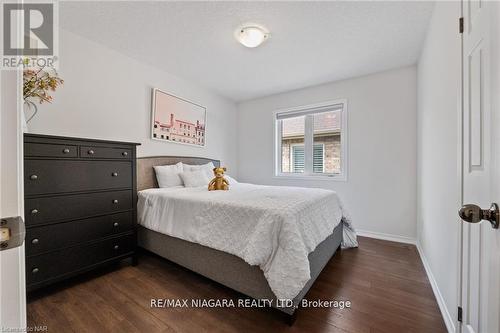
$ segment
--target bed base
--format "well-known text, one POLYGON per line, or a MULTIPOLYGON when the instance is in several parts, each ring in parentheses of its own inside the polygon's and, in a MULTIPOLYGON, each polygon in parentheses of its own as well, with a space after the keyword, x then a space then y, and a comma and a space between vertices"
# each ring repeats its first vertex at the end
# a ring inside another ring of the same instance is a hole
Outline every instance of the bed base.
MULTIPOLYGON (((251 266, 239 257, 217 250, 202 245, 166 235, 138 226, 138 245, 145 249, 221 284, 255 299, 276 299, 261 269, 257 266, 251 266)), ((273 307, 288 315, 288 323, 292 325, 296 317, 296 308, 309 290, 325 266, 340 246, 342 239, 342 223, 340 223, 331 235, 318 245, 314 251, 309 254, 311 278, 293 300, 293 306, 287 307, 278 307, 273 301, 273 307)))

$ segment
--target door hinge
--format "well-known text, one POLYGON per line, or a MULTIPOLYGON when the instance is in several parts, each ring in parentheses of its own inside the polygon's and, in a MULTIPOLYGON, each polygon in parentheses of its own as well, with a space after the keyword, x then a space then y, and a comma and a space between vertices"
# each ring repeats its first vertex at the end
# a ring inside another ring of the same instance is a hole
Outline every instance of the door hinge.
POLYGON ((458 321, 461 322, 462 322, 462 307, 459 306, 458 309, 457 318, 458 316, 458 321))
POLYGON ((459 32, 461 35, 464 31, 464 19, 465 18, 461 17, 459 19, 459 32))

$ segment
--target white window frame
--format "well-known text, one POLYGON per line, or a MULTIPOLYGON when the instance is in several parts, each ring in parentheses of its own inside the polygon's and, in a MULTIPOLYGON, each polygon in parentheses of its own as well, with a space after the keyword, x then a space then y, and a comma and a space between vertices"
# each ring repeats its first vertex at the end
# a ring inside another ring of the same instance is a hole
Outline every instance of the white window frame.
POLYGON ((346 98, 296 107, 275 110, 273 113, 274 131, 274 177, 282 179, 286 178, 290 179, 305 180, 318 180, 347 181, 348 169, 348 107, 346 98), (305 117, 304 145, 305 161, 305 169, 303 173, 281 172, 282 154, 281 139, 282 135, 281 130, 280 121, 277 119, 278 115, 287 114, 299 114, 310 111, 312 112, 316 109, 326 109, 330 107, 334 108, 342 103, 342 121, 340 133, 341 137, 340 168, 340 174, 313 173, 313 152, 309 150, 313 149, 313 126, 312 117, 305 117))

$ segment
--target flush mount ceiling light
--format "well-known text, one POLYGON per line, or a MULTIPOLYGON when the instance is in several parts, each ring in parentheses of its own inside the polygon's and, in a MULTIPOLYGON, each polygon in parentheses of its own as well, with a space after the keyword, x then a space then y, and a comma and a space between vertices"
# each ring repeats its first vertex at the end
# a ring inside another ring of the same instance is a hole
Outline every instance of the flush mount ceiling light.
POLYGON ((249 26, 244 26, 240 28, 235 31, 235 38, 243 45, 247 47, 252 48, 256 47, 262 44, 269 36, 269 32, 265 29, 261 27, 254 25, 249 26))

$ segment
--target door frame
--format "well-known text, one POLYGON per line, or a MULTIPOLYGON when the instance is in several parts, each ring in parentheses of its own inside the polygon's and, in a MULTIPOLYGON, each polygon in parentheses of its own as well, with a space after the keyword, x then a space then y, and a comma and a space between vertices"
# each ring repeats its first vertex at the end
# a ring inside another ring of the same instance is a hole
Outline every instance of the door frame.
MULTIPOLYGON (((17 213, 15 208, 9 209, 10 215, 16 214, 24 219, 24 200, 23 161, 23 146, 22 111, 23 113, 22 100, 22 70, 6 70, 0 73, 0 92, 1 103, 15 104, 16 122, 16 132, 15 153, 11 152, 11 154, 15 154, 17 158, 17 177, 16 181, 17 191, 17 213), (6 77, 9 82, 14 80, 15 88, 2 86, 2 80, 4 84, 6 77), (15 89, 15 94, 8 93, 15 89), (7 97, 2 93, 8 92, 7 97), (15 96, 11 100, 10 96, 15 96)), ((18 255, 18 267, 19 285, 15 287, 18 289, 18 299, 19 305, 17 322, 20 327, 27 327, 26 302, 25 263, 25 249, 23 243, 20 247, 4 251, 3 256, 9 251, 17 251, 17 254, 12 252, 7 255, 18 255)), ((4 299, 0 297, 0 306, 7 309, 11 304, 6 304, 4 299)), ((4 110, 4 115, 0 117, 0 124, 4 125, 6 111, 4 110)), ((12 145, 12 143, 3 143, 0 137, 0 149, 3 149, 5 144, 12 145)), ((0 318, 2 321, 2 326, 6 327, 4 319, 0 318)), ((11 118, 9 122, 13 122, 11 118)))
MULTIPOLYGON (((15 182, 11 187, 16 187, 17 195, 16 202, 10 205, 8 214, 2 208, 2 214, 20 216, 24 219, 24 158, 23 160, 24 149, 23 140, 24 142, 23 129, 24 115, 22 90, 23 80, 23 68, 15 68, 11 69, 0 69, 0 105, 8 104, 7 110, 2 110, 2 115, 0 115, 0 128, 7 125, 3 121, 8 120, 9 130, 15 122, 15 135, 8 136, 8 140, 15 136, 17 142, 2 142, 2 138, 0 134, 0 148, 2 155, 4 147, 10 147, 15 144, 16 148, 9 151, 11 155, 15 155, 17 159, 17 178, 15 182), (15 111, 15 116, 10 117, 9 110, 15 111), (3 86, 1 81, 9 86, 3 86), (14 84, 14 87, 9 85, 14 84)), ((27 329, 27 306, 25 274, 25 247, 24 243, 17 248, 6 250, 4 254, 10 251, 18 251, 16 252, 11 252, 7 255, 17 256, 17 266, 18 284, 16 287, 18 295, 17 299, 18 303, 17 313, 13 311, 9 313, 8 323, 1 316, 3 312, 0 312, 1 327, 15 326, 21 328, 27 329)), ((20 41, 23 37, 23 27, 19 25, 15 30, 15 37, 20 41)), ((0 307, 5 309, 13 306, 0 296, 0 307)), ((0 290, 2 285, 0 280, 0 290)), ((9 286, 9 280, 6 285, 9 286)))

